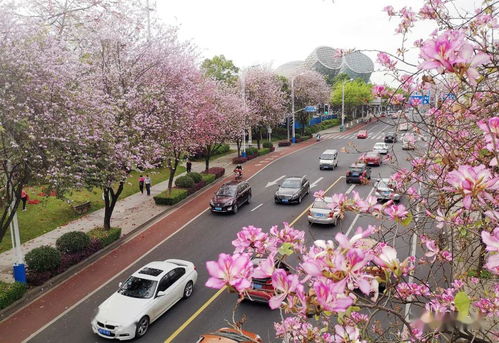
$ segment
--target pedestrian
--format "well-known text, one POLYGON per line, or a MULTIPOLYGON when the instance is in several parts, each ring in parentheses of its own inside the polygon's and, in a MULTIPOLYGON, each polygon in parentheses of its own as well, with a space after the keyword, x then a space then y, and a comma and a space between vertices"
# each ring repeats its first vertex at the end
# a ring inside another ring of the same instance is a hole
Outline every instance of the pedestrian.
POLYGON ((151 187, 151 180, 149 176, 150 175, 146 175, 145 179, 144 180, 146 191, 148 196, 150 196, 151 192, 150 193, 151 187))
POLYGON ((23 189, 21 193, 22 208, 22 211, 26 211, 26 206, 27 202, 29 199, 29 197, 26 191, 23 189))
POLYGON ((192 164, 189 159, 187 159, 186 164, 186 169, 187 173, 190 173, 191 172, 192 164))
POLYGON ((143 194, 144 192, 144 180, 145 180, 143 176, 144 175, 140 175, 139 180, 138 178, 140 192, 143 194))

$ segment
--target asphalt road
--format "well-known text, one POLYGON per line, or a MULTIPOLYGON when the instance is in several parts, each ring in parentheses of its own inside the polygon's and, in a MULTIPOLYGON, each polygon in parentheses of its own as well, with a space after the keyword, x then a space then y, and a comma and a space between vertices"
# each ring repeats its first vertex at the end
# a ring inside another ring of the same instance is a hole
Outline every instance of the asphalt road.
MULTIPOLYGON (((110 281, 98 291, 77 306, 61 316, 29 341, 34 343, 65 342, 80 343, 109 342, 93 334, 90 327, 90 321, 98 305, 117 289, 118 282, 123 281, 133 272, 150 261, 177 258, 189 260, 196 264, 199 276, 192 298, 178 303, 150 327, 148 334, 139 341, 144 342, 164 342, 196 312, 217 291, 203 286, 208 277, 205 265, 206 260, 215 260, 220 252, 233 252, 231 242, 241 227, 249 225, 260 227, 267 231, 273 225, 295 220, 313 201, 312 195, 314 191, 327 188, 341 178, 327 194, 356 191, 364 198, 372 192, 372 185, 346 185, 344 177, 349 165, 356 161, 362 151, 369 151, 376 141, 383 141, 383 134, 390 128, 385 124, 379 122, 368 125, 369 137, 365 140, 357 140, 354 134, 345 134, 341 133, 323 137, 323 141, 310 147, 276 161, 249 180, 253 194, 251 203, 242 207, 237 215, 214 215, 207 210, 182 230, 118 275, 109 275, 110 281), (289 176, 306 174, 310 181, 318 183, 300 205, 275 205, 272 196, 278 186, 265 187, 267 183, 275 180, 284 175, 289 176), (349 152, 340 152, 338 168, 332 171, 318 169, 318 156, 327 148, 341 151, 344 147, 349 152)), ((228 325, 226 321, 231 321, 236 298, 234 294, 222 293, 171 341, 180 343, 195 342, 199 335, 228 325)), ((243 316, 247 317, 244 329, 258 333, 267 342, 275 341, 273 322, 279 321, 279 312, 270 310, 265 304, 244 302, 238 306, 235 315, 236 321, 243 316)), ((309 243, 316 239, 333 239, 336 232, 353 232, 358 225, 364 227, 377 222, 371 217, 347 214, 346 218, 336 227, 309 226, 305 214, 297 220, 294 227, 306 231, 306 238, 309 243)), ((411 248, 410 236, 402 234, 395 238, 395 245, 408 256, 411 248)), ((390 176, 394 169, 388 164, 372 168, 372 178, 390 176)), ((401 143, 396 143, 393 148, 401 166, 407 166, 407 153, 400 150, 401 143)), ((384 238, 389 242, 394 237, 388 236, 384 238)))

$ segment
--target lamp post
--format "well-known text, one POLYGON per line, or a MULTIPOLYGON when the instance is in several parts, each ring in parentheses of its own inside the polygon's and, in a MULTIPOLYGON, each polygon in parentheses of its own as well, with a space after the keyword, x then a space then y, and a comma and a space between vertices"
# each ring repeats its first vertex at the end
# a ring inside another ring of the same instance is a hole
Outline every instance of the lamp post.
POLYGON ((347 80, 344 80, 342 83, 342 111, 341 122, 340 131, 344 131, 345 130, 344 123, 345 118, 344 109, 344 99, 345 83, 351 81, 351 79, 347 80))
MULTIPOLYGON (((241 155, 242 157, 246 157, 246 130, 245 126, 246 122, 246 118, 245 116, 242 132, 242 150, 241 155)), ((245 73, 241 72, 241 78, 240 76, 241 84, 241 94, 243 102, 244 110, 246 113, 246 108, 245 89, 245 85, 244 74, 245 73)))

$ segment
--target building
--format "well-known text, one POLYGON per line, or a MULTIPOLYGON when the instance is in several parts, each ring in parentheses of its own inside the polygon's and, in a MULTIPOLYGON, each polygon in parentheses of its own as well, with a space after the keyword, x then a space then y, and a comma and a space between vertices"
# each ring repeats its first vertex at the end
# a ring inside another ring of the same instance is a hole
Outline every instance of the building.
POLYGON ((369 81, 371 75, 374 70, 374 63, 368 56, 358 51, 354 51, 343 56, 337 56, 337 50, 330 47, 322 46, 313 50, 311 54, 303 61, 297 61, 289 62, 278 67, 275 71, 278 74, 289 78, 305 70, 314 70, 326 76, 330 81, 339 74, 344 73, 353 79, 360 78, 367 82, 369 81))

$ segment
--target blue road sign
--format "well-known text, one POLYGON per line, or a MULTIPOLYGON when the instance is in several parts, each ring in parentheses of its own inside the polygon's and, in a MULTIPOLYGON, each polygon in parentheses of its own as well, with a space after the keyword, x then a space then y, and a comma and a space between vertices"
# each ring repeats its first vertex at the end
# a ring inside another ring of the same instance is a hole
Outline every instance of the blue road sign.
POLYGON ((306 112, 316 112, 316 107, 314 106, 306 106, 304 110, 306 112))

